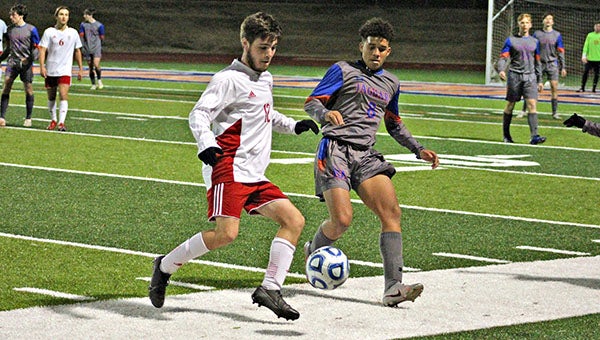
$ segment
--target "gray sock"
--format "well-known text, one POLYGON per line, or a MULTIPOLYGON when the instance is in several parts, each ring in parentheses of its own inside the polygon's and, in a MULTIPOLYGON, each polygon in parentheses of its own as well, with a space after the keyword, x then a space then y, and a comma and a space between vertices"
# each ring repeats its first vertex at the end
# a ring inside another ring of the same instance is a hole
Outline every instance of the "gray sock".
POLYGON ((394 232, 384 232, 380 234, 380 250, 383 262, 385 286, 385 290, 387 290, 397 282, 402 282, 403 265, 402 242, 402 234, 394 232))
POLYGON ((326 236, 323 234, 321 226, 320 226, 314 236, 310 246, 310 253, 314 252, 316 249, 333 244, 336 241, 330 239, 326 236))
POLYGON ((531 112, 528 116, 528 122, 530 129, 530 134, 532 138, 537 135, 538 135, 538 119, 537 114, 531 114, 531 112))

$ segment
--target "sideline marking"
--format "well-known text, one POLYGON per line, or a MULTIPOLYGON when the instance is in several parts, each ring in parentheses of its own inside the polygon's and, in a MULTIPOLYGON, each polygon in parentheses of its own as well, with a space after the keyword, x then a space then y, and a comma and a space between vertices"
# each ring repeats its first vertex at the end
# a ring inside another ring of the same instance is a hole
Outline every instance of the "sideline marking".
MULTIPOLYGON (((377 268, 383 268, 383 264, 381 263, 377 263, 364 261, 358 260, 349 260, 349 264, 359 265, 377 268)), ((422 271, 421 269, 417 268, 407 267, 405 266, 401 269, 405 272, 417 272, 422 271)))
POLYGON ((547 248, 528 246, 517 246, 516 249, 528 250, 544 252, 556 253, 561 254, 572 255, 587 256, 591 255, 590 253, 573 251, 556 249, 552 248, 547 248))
POLYGON ((593 241, 591 242, 600 243, 600 239, 596 240, 591 240, 593 241))
POLYGON ((29 287, 22 287, 20 288, 13 288, 15 291, 32 293, 44 295, 78 301, 91 301, 96 300, 95 298, 84 296, 66 293, 51 290, 29 287))
MULTIPOLYGON (((169 285, 182 287, 197 290, 206 291, 211 290, 215 290, 216 288, 211 286, 207 286, 194 284, 185 282, 175 281, 169 280, 169 285)), ((151 281, 151 277, 139 277, 135 279, 138 280, 149 282, 151 281)))
POLYGON ((467 259, 476 261, 485 262, 504 264, 512 263, 510 262, 512 261, 496 259, 491 258, 481 257, 474 256, 461 254, 447 253, 441 252, 443 253, 432 253, 432 255, 437 256, 455 258, 467 259))

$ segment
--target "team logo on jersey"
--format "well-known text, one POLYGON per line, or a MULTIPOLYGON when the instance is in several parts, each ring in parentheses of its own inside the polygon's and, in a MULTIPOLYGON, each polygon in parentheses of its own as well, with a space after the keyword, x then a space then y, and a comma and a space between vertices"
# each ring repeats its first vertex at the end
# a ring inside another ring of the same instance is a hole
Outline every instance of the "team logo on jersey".
POLYGON ((249 93, 248 98, 255 98, 256 96, 253 91, 249 91, 251 92, 249 93))

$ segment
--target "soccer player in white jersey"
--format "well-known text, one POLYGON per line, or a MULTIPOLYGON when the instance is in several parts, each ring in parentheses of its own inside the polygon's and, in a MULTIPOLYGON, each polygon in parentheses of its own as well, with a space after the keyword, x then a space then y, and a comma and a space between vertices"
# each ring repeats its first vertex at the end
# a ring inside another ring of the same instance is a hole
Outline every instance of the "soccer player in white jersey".
POLYGON ((45 78, 45 86, 47 90, 48 98, 48 108, 50 112, 51 122, 47 129, 52 130, 58 126, 58 131, 66 131, 65 122, 68 109, 68 93, 71 83, 72 68, 74 55, 79 68, 77 79, 81 80, 83 76, 83 70, 81 49, 82 44, 77 30, 68 26, 68 22, 70 15, 70 10, 65 6, 60 6, 55 10, 56 25, 45 30, 39 44, 40 50, 40 56, 39 56, 41 76, 45 78), (57 91, 60 99, 59 106, 59 116, 57 125, 56 104, 57 91))
MULTIPOLYGON (((7 26, 5 22, 1 19, 0 20, 0 56, 2 56, 3 52, 3 40, 7 33, 7 26)), ((0 82, 2 78, 2 69, 0 65, 0 82)))
POLYGON ((259 214, 269 218, 279 224, 279 228, 271 244, 269 260, 263 282, 252 294, 253 302, 269 308, 279 317, 294 321, 300 314, 283 300, 281 289, 292 261, 294 252, 305 222, 304 217, 279 188, 266 178, 265 171, 269 163, 271 148, 272 131, 299 134, 310 129, 316 134, 319 128, 311 119, 296 121, 274 110, 272 93, 273 77, 267 70, 275 53, 282 32, 279 23, 271 16, 260 11, 245 18, 240 28, 240 37, 243 50, 241 58, 234 60, 230 66, 215 74, 189 115, 189 126, 198 144, 198 157, 204 162, 203 175, 207 190, 208 220, 217 224, 214 228, 197 233, 166 255, 157 257, 154 262, 154 270, 149 289, 149 297, 155 307, 160 308, 164 305, 165 292, 170 276, 188 261, 231 243, 238 236, 242 208, 249 214, 259 214))

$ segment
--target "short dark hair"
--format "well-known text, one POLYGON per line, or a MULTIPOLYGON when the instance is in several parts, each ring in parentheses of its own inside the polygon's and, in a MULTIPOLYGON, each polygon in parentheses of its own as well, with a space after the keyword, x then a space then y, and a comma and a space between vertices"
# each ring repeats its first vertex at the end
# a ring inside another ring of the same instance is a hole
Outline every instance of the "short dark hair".
POLYGON ((394 37, 394 30, 392 25, 387 21, 379 17, 375 17, 368 20, 360 27, 359 32, 360 37, 365 41, 369 36, 374 37, 378 37, 387 39, 390 43, 394 37))
POLYGON ((86 15, 91 15, 92 17, 95 13, 97 11, 93 8, 86 8, 83 13, 86 15))
POLYGON ((242 23, 240 29, 240 39, 246 39, 250 44, 257 38, 266 38, 279 39, 282 34, 282 29, 278 21, 272 16, 263 12, 258 12, 246 17, 242 23))
POLYGON ((10 10, 11 14, 13 12, 19 14, 17 15, 23 16, 23 20, 24 19, 26 18, 28 14, 27 10, 27 6, 23 4, 17 3, 19 4, 15 4, 10 10))
POLYGON ((550 12, 546 12, 546 14, 545 12, 542 18, 543 20, 548 16, 552 16, 554 19, 554 14, 550 12))

